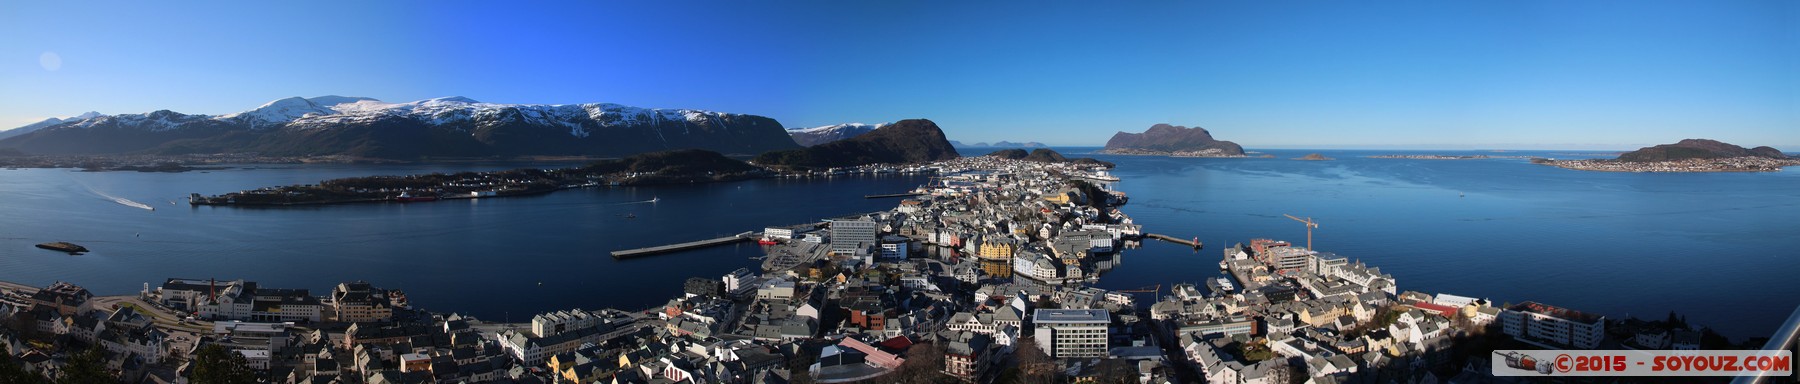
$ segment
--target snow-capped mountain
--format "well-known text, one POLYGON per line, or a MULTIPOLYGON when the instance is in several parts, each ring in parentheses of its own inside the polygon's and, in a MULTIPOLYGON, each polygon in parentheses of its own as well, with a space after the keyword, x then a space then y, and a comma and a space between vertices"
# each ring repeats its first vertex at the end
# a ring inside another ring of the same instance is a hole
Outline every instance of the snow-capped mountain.
POLYGON ((37 154, 180 153, 257 152, 269 155, 349 155, 390 158, 555 155, 617 156, 671 149, 696 148, 731 154, 752 154, 795 147, 778 122, 766 117, 685 109, 649 109, 602 103, 555 105, 484 103, 465 97, 445 97, 402 103, 389 103, 362 97, 325 96, 312 98, 291 97, 269 102, 251 110, 216 116, 183 114, 165 110, 141 114, 128 114, 54 123, 12 139, 0 140, 0 146, 37 154))
POLYGON ((787 131, 797 144, 808 147, 858 136, 867 133, 888 124, 886 123, 872 125, 861 123, 847 123, 808 128, 795 128, 787 131))
POLYGON ((338 114, 338 110, 332 109, 338 105, 366 101, 379 101, 374 98, 334 96, 323 96, 312 98, 293 97, 272 101, 252 110, 219 116, 218 119, 227 120, 237 120, 251 125, 252 128, 267 127, 277 127, 306 116, 338 114))
POLYGON ((0 131, 0 140, 36 131, 43 128, 63 123, 88 119, 96 117, 106 116, 98 112, 91 111, 79 115, 67 118, 58 118, 52 117, 42 121, 7 130, 0 131))

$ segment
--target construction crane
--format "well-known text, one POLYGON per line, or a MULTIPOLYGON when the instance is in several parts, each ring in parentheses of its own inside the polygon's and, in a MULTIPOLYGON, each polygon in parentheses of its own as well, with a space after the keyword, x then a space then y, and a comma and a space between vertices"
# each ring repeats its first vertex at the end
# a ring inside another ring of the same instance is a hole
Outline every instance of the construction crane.
POLYGON ((1312 229, 1320 227, 1310 216, 1304 219, 1288 214, 1283 214, 1288 218, 1305 224, 1307 231, 1307 251, 1313 251, 1312 238, 1312 229))

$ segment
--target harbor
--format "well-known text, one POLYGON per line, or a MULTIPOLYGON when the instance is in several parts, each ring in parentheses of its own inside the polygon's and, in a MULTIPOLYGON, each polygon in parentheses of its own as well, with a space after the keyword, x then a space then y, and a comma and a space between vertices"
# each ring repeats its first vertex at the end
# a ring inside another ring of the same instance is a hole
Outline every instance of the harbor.
POLYGON ((1198 240, 1197 237, 1191 240, 1186 240, 1166 235, 1151 233, 1143 235, 1144 237, 1192 247, 1197 250, 1203 248, 1203 243, 1198 240))

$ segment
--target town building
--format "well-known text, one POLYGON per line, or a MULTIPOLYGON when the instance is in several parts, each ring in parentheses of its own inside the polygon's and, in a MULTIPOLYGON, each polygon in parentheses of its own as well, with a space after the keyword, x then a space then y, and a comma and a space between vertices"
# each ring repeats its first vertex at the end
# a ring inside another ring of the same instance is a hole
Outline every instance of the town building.
POLYGON ((1546 347, 1570 347, 1580 349, 1591 349, 1598 348, 1605 335, 1604 324, 1604 317, 1534 302, 1524 302, 1503 310, 1499 316, 1503 332, 1508 335, 1525 342, 1539 344, 1551 344, 1546 347))
POLYGON ((1034 312, 1032 320, 1035 325, 1035 339, 1044 352, 1054 358, 1085 358, 1106 357, 1108 350, 1108 330, 1111 320, 1110 315, 1106 310, 1096 309, 1038 309, 1034 312))
POLYGON ((877 244, 879 225, 867 216, 852 220, 839 220, 830 222, 830 239, 831 251, 837 254, 846 255, 855 254, 860 250, 865 251, 877 244))
POLYGON ((386 290, 376 288, 364 281, 341 283, 335 287, 332 293, 330 305, 332 321, 345 322, 381 322, 390 321, 393 317, 393 305, 386 290))

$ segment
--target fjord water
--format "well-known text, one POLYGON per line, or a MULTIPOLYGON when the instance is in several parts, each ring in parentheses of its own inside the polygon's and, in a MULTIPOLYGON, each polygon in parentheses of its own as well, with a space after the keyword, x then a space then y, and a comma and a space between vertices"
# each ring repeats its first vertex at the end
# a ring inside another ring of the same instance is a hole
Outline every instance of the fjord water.
MULTIPOLYGON (((1500 303, 1530 300, 1618 317, 1662 318, 1672 309, 1737 339, 1769 333, 1800 301, 1799 226, 1789 221, 1800 214, 1800 170, 1772 173, 1644 174, 1582 172, 1530 164, 1524 159, 1438 160, 1372 159, 1364 156, 1406 152, 1269 150, 1276 158, 1211 159, 1097 155, 1118 164, 1119 188, 1132 198, 1126 210, 1146 231, 1203 240, 1203 251, 1154 241, 1126 253, 1123 265, 1102 277, 1101 288, 1133 288, 1217 277, 1220 248, 1261 236, 1305 243, 1305 230, 1283 213, 1316 218, 1315 247, 1379 267, 1395 276, 1402 289, 1490 298, 1500 303), (1289 161, 1313 151, 1338 160, 1289 161)), ((250 279, 272 287, 310 288, 320 295, 335 282, 361 279, 408 291, 415 304, 436 311, 469 313, 487 319, 521 321, 536 312, 569 307, 645 308, 678 294, 684 277, 714 277, 755 263, 760 251, 753 243, 617 262, 606 255, 611 250, 678 242, 891 207, 895 199, 863 199, 862 195, 903 191, 926 181, 923 177, 847 177, 807 180, 776 179, 717 184, 571 190, 525 198, 284 208, 188 207, 181 199, 190 191, 208 194, 353 176, 563 166, 570 164, 483 164, 278 166, 169 174, 34 169, 0 172, 0 279, 41 286, 56 280, 76 281, 102 294, 129 294, 168 277, 250 279), (64 240, 86 245, 95 252, 77 257, 34 249, 32 243, 64 240), (150 212, 117 204, 108 195, 157 206, 150 212), (659 196, 658 204, 638 203, 659 196)), ((1417 153, 1578 157, 1556 151, 1503 153, 1434 151, 1417 153)), ((1067 155, 1095 149, 1068 148, 1067 155)))

